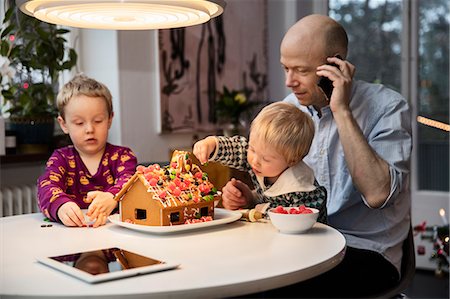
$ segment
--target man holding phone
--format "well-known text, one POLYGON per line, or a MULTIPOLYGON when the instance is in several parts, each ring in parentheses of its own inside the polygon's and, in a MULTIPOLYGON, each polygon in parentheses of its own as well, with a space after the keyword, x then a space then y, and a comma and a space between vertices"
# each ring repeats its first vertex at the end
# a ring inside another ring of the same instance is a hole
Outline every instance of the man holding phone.
MULTIPOLYGON (((399 281, 402 252, 402 243, 407 237, 410 225, 410 209, 411 203, 408 185, 411 149, 411 121, 408 103, 400 94, 381 85, 354 80, 355 67, 346 60, 348 43, 347 34, 342 26, 329 17, 321 15, 309 15, 300 20, 290 28, 283 38, 280 49, 282 66, 285 70, 286 84, 293 92, 284 100, 293 103, 311 116, 315 124, 316 132, 311 149, 304 160, 314 171, 319 184, 325 186, 329 194, 328 209, 328 223, 345 235, 347 246, 345 259, 332 270, 308 281, 274 293, 278 297, 301 294, 306 297, 366 297, 394 286, 399 281), (321 77, 328 79, 331 84, 328 89, 318 84, 321 77)), ((237 181, 226 185, 223 190, 223 204, 227 209, 246 205, 249 188, 237 181)))
MULTIPOLYGON (((318 85, 322 90, 326 96, 328 100, 328 102, 331 97, 333 89, 333 82, 327 77, 320 77, 318 84, 318 85)), ((329 65, 339 68, 339 67, 337 64, 333 63, 326 63, 329 65)), ((342 59, 340 55, 338 53, 335 57, 339 59, 342 59)))

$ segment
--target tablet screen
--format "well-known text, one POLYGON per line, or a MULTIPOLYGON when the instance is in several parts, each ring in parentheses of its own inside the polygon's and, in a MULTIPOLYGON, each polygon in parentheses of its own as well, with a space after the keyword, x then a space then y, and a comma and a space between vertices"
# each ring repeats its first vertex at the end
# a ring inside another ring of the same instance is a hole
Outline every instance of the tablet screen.
POLYGON ((111 272, 114 272, 141 267, 159 264, 164 262, 148 257, 142 256, 132 252, 115 247, 100 250, 90 251, 52 257, 49 258, 94 275, 111 272))

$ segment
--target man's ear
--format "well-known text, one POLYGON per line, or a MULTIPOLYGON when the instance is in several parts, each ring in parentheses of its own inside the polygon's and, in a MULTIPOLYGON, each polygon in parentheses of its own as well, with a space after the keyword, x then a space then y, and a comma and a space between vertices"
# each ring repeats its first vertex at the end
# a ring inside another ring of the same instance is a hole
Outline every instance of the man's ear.
POLYGON ((66 126, 65 121, 61 116, 58 116, 57 119, 59 124, 61 128, 65 134, 68 134, 68 130, 66 126))

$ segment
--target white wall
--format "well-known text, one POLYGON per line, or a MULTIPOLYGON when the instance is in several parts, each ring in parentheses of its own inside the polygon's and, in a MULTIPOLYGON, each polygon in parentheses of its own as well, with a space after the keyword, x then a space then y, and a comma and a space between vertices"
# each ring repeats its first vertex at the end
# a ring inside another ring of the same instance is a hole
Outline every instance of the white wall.
POLYGON ((120 124, 123 144, 131 147, 137 155, 140 162, 161 161, 168 161, 170 149, 190 147, 192 143, 192 134, 160 134, 160 121, 159 72, 157 38, 157 30, 148 31, 119 31, 118 46, 120 74, 120 91, 122 119, 120 124))
POLYGON ((120 92, 119 79, 120 73, 118 55, 118 50, 117 31, 111 30, 95 30, 81 29, 76 31, 78 32, 78 52, 79 58, 77 67, 78 71, 103 83, 109 88, 113 98, 114 118, 112 126, 109 133, 109 141, 114 144, 122 144, 120 122, 121 124, 121 115, 120 106, 121 100, 119 96, 120 92))
POLYGON ((295 23, 297 19, 296 14, 296 1, 292 0, 288 1, 268 0, 268 12, 269 10, 268 19, 268 53, 269 57, 268 66, 268 77, 269 99, 272 101, 277 101, 282 99, 289 93, 289 89, 285 87, 284 80, 284 72, 281 66, 279 56, 280 58, 280 44, 287 29, 295 23))

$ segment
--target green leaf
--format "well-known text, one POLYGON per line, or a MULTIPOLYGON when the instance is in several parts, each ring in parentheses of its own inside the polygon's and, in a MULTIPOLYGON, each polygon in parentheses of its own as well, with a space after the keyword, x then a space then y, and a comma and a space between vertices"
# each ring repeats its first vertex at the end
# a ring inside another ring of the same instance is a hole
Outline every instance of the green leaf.
POLYGON ((45 40, 49 38, 49 32, 46 31, 39 27, 36 27, 36 31, 41 39, 45 40))
POLYGON ((15 26, 12 24, 8 26, 2 31, 1 36, 2 39, 11 32, 15 29, 15 26))
POLYGON ((14 98, 13 96, 13 92, 12 94, 11 90, 3 89, 1 93, 2 93, 2 96, 6 99, 12 99, 14 98))
POLYGON ((3 21, 4 24, 9 21, 9 20, 13 14, 15 9, 13 8, 15 7, 10 7, 6 12, 3 21))
POLYGON ((70 32, 70 30, 61 28, 62 29, 57 29, 56 32, 56 34, 65 34, 70 32))
POLYGON ((9 58, 11 62, 11 66, 16 68, 16 77, 13 84, 3 87, 1 91, 5 102, 10 105, 9 111, 14 115, 21 116, 56 115, 55 99, 57 90, 59 72, 65 69, 69 70, 76 65, 77 57, 75 50, 69 47, 67 41, 63 36, 71 31, 65 28, 58 28, 54 25, 43 22, 20 12, 13 1, 7 1, 12 5, 5 15, 3 29, 1 33, 0 54, 9 58), (13 32, 16 39, 14 43, 9 43, 8 36, 13 32), (26 89, 22 88, 25 81, 31 85, 26 89))
POLYGON ((1 44, 0 48, 0 52, 1 56, 7 57, 10 47, 8 42, 2 40, 0 46, 1 44))

